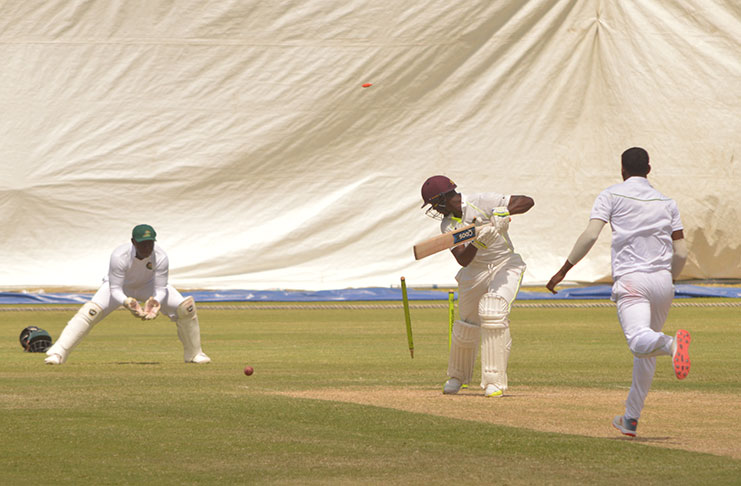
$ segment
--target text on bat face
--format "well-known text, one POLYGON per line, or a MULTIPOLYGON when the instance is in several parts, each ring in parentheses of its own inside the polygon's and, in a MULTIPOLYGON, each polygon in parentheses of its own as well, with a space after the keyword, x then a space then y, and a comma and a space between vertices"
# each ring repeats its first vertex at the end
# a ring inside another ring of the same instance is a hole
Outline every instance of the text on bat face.
POLYGON ((465 241, 474 237, 476 232, 474 227, 467 229, 463 231, 457 232, 453 234, 454 243, 459 243, 457 242, 465 241))

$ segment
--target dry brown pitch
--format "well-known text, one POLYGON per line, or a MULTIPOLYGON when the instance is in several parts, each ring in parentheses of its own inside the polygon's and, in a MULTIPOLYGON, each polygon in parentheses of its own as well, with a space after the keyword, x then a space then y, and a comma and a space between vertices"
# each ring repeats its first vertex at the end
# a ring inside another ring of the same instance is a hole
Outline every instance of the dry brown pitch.
POLYGON ((326 390, 312 390, 280 394, 296 397, 367 405, 459 419, 484 422, 539 431, 607 438, 613 440, 630 440, 653 446, 707 453, 741 459, 741 414, 738 395, 716 393, 651 391, 648 396, 636 439, 623 436, 610 425, 612 417, 621 412, 628 389, 604 390, 572 388, 541 388, 518 386, 500 398, 485 398, 479 388, 463 390, 457 395, 443 395, 439 389, 422 388, 402 390, 395 388, 369 388, 326 390))

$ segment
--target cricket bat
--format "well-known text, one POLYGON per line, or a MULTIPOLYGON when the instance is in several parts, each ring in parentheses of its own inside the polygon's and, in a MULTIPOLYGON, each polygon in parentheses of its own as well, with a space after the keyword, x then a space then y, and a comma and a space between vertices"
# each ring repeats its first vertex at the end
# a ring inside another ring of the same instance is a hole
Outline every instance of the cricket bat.
POLYGON ((453 231, 442 234, 426 240, 414 245, 414 255, 416 260, 418 260, 446 249, 450 249, 459 245, 475 239, 477 232, 475 223, 453 231))

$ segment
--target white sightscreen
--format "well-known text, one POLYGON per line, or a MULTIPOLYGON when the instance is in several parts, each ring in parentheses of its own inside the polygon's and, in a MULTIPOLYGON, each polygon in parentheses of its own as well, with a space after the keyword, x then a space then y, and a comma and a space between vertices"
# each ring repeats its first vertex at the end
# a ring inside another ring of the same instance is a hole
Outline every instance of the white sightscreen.
MULTIPOLYGON (((458 266, 447 251, 415 263, 411 245, 438 232, 438 225, 421 212, 420 185, 429 175, 446 174, 465 192, 496 192, 531 195, 537 204, 528 214, 513 218, 510 236, 528 264, 524 284, 543 283, 558 269, 587 223, 593 200, 602 189, 619 181, 619 153, 638 145, 650 151, 653 169, 648 180, 679 203, 690 252, 685 278, 741 278, 741 202, 741 3, 735 0, 465 1, 436 0, 389 2, 351 0, 277 1, 130 0, 117 2, 69 0, 11 0, 0 4, 0 227, 2 288, 97 287, 113 248, 129 239, 134 224, 153 224, 171 261, 171 283, 184 288, 317 289, 395 285, 403 274, 410 285, 451 284, 458 266)), ((606 229, 587 258, 568 275, 576 281, 609 281, 609 234, 606 229)))

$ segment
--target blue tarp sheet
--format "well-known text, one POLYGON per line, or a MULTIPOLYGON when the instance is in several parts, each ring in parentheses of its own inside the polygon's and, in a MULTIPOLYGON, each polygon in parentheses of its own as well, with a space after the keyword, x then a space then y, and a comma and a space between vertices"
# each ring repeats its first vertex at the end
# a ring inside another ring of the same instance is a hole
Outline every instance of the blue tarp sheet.
MULTIPOLYGON (((343 301, 396 301, 402 299, 401 288, 363 288, 320 291, 233 290, 184 292, 183 295, 191 295, 198 302, 320 302, 343 301)), ((517 300, 576 300, 609 299, 611 285, 599 285, 598 286, 563 288, 555 295, 545 292, 521 290, 518 295, 517 300)), ((92 298, 91 293, 42 293, 0 292, 0 304, 69 304, 86 302, 92 298)), ((714 297, 741 298, 741 287, 708 287, 695 285, 679 284, 676 288, 675 298, 714 297)), ((445 291, 408 289, 408 300, 447 300, 449 294, 445 291)))

